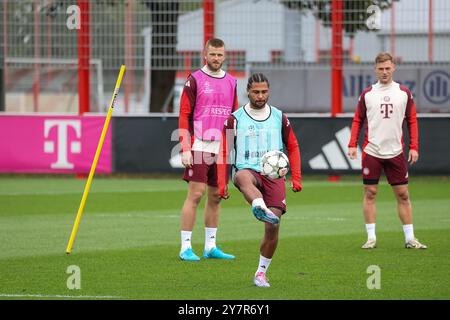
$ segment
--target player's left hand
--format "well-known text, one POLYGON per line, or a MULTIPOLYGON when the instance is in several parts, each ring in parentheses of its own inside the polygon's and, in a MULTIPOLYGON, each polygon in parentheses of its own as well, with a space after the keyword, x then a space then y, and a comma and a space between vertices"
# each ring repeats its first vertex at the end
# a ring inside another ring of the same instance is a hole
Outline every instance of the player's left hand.
POLYGON ((415 164, 418 161, 419 155, 417 150, 412 150, 412 148, 409 152, 408 161, 411 165, 415 164))
POLYGON ((302 186, 301 183, 296 182, 292 182, 291 187, 293 192, 300 192, 302 190, 302 186))
POLYGON ((230 196, 228 192, 228 186, 222 187, 219 186, 219 195, 221 199, 227 200, 230 196))

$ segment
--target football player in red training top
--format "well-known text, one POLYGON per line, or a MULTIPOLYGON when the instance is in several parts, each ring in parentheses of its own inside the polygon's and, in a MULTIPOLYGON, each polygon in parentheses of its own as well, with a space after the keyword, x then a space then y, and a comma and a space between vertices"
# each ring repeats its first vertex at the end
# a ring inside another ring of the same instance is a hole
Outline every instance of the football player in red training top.
POLYGON ((191 245, 192 232, 195 222, 197 208, 203 196, 207 192, 204 220, 205 224, 205 241, 203 258, 228 259, 235 259, 233 255, 225 253, 216 245, 216 234, 219 221, 220 201, 217 186, 217 166, 216 161, 220 146, 221 133, 225 119, 238 107, 236 84, 236 79, 222 69, 222 65, 225 60, 225 45, 221 39, 214 38, 208 41, 205 46, 205 66, 189 75, 184 87, 180 104, 179 127, 180 140, 182 149, 182 163, 185 168, 183 179, 188 182, 188 194, 181 211, 181 248, 179 256, 182 261, 199 261, 200 257, 195 254, 191 245))
POLYGON ((298 143, 288 119, 280 110, 267 104, 269 96, 269 81, 263 74, 255 73, 248 79, 247 89, 249 103, 235 111, 226 121, 223 132, 218 171, 219 192, 222 198, 228 198, 227 186, 230 167, 227 163, 232 163, 232 179, 234 184, 240 191, 246 200, 252 207, 252 211, 257 219, 265 222, 265 230, 260 249, 259 265, 253 279, 256 286, 263 287, 271 286, 265 276, 277 246, 280 221, 281 217, 286 211, 286 194, 284 177, 273 179, 261 174, 260 159, 266 152, 274 150, 283 151, 283 144, 287 149, 292 175, 292 191, 297 192, 302 191, 301 167, 300 152, 298 143), (234 150, 234 161, 230 161, 229 157, 231 150, 234 150))
POLYGON ((357 108, 353 119, 348 154, 351 159, 357 159, 357 147, 358 137, 365 120, 367 122, 363 146, 362 163, 363 182, 364 186, 363 209, 368 238, 362 249, 372 249, 376 247, 375 223, 376 219, 376 199, 381 172, 383 169, 388 182, 392 187, 397 203, 398 214, 403 226, 406 248, 427 249, 426 245, 420 243, 414 236, 412 216, 412 209, 408 189, 408 171, 406 158, 403 149, 403 133, 402 126, 405 119, 410 137, 409 153, 407 160, 412 165, 417 162, 419 157, 418 132, 418 127, 415 104, 411 93, 408 88, 396 82, 392 78, 396 68, 392 55, 388 53, 379 53, 375 60, 375 72, 378 79, 377 83, 365 89, 360 96, 357 108))

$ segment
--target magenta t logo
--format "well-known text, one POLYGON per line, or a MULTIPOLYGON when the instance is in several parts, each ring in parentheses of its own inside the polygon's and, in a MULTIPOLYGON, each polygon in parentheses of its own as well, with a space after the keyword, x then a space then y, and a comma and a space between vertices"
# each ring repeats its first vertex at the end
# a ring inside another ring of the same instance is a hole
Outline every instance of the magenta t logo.
MULTIPOLYGON (((50 132, 52 128, 57 128, 57 158, 56 162, 52 163, 51 166, 52 169, 73 169, 75 164, 68 162, 68 153, 81 153, 81 141, 74 141, 70 142, 70 150, 68 150, 68 128, 70 127, 74 129, 76 134, 76 138, 81 139, 81 120, 45 120, 44 125, 44 138, 48 138, 50 132)), ((45 140, 44 143, 44 153, 55 153, 55 141, 45 140)))
POLYGON ((385 115, 384 116, 383 118, 390 118, 389 115, 393 113, 393 104, 381 104, 381 113, 385 115))

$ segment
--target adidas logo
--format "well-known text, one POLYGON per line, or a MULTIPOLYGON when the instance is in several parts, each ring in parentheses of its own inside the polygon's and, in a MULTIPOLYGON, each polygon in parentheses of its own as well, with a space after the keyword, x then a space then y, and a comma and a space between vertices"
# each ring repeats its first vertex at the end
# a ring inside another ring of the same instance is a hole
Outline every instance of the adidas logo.
POLYGON ((215 237, 216 236, 211 236, 210 239, 214 239, 215 237))
POLYGON ((266 266, 265 265, 263 265, 259 267, 266 269, 266 266))
POLYGON ((322 152, 308 161, 309 164, 312 169, 321 170, 333 169, 340 170, 346 170, 350 169, 355 170, 361 170, 361 156, 362 152, 358 145, 357 154, 357 160, 351 160, 347 154, 349 139, 350 141, 351 131, 349 127, 345 127, 337 132, 335 135, 336 139, 331 141, 323 146, 321 147, 322 152))

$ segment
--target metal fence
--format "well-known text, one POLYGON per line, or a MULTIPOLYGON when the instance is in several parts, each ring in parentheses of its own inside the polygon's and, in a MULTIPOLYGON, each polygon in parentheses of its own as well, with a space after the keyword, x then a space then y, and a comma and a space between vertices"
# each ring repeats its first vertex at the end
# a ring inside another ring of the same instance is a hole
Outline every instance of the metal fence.
MULTIPOLYGON (((89 5, 89 29, 88 58, 90 69, 90 110, 103 112, 113 89, 115 78, 121 64, 127 65, 127 72, 117 106, 119 112, 142 113, 150 110, 176 112, 181 89, 187 73, 203 64, 204 18, 203 6, 207 1, 117 0, 90 0, 89 5), (162 77, 168 77, 171 81, 161 82, 162 77), (160 100, 151 100, 159 94, 160 100)), ((78 60, 80 56, 79 40, 80 28, 78 1, 58 0, 2 0, 0 4, 1 28, 1 55, 3 62, 6 111, 19 112, 41 111, 54 112, 78 112, 79 87, 78 60)), ((226 69, 238 78, 239 98, 245 100, 245 84, 247 75, 254 70, 298 70, 304 73, 310 70, 330 70, 333 50, 333 12, 332 0, 217 0, 212 2, 214 34, 225 41, 227 50, 226 69)), ((433 68, 441 72, 439 103, 425 111, 449 113, 450 75, 450 0, 342 0, 342 39, 341 57, 344 70, 371 65, 376 54, 381 51, 391 51, 401 65, 417 67, 417 78, 422 67, 433 68)), ((306 101, 294 107, 290 112, 325 112, 326 108, 314 106, 306 101)), ((320 84, 323 79, 316 77, 317 84, 311 90, 322 91, 320 84)), ((290 80, 284 84, 289 95, 289 88, 295 89, 290 80)))

